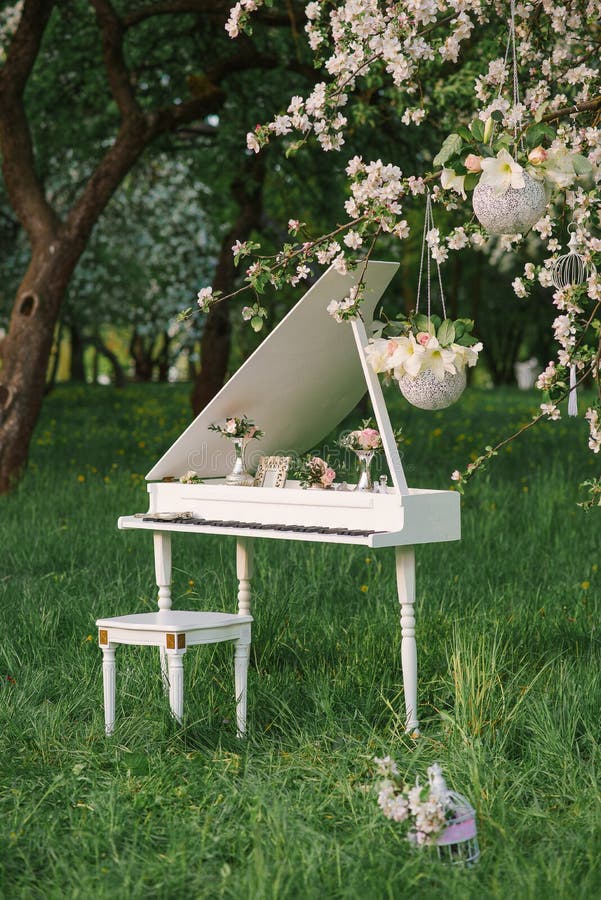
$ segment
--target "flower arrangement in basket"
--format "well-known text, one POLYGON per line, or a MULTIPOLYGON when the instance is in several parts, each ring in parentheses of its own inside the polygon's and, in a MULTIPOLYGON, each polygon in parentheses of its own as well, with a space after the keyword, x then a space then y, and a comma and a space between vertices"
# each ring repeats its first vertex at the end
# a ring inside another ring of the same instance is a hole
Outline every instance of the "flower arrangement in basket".
POLYGON ((447 318, 442 280, 438 261, 433 251, 436 237, 429 193, 427 193, 421 258, 417 292, 416 311, 407 316, 401 315, 393 322, 382 323, 379 335, 371 340, 365 350, 368 361, 375 372, 391 375, 396 379, 403 395, 412 405, 429 410, 445 408, 458 400, 466 386, 466 367, 476 366, 482 345, 472 334, 474 324, 472 320, 464 318, 453 320, 447 318), (436 260, 443 318, 431 313, 431 256, 436 260), (425 253, 427 252, 426 274, 427 314, 420 314, 419 309, 425 253))
POLYGON ((472 204, 476 217, 490 234, 514 234, 528 232, 542 216, 555 190, 570 188, 578 178, 590 176, 593 166, 585 156, 567 150, 558 139, 557 131, 542 119, 545 105, 541 105, 537 118, 529 127, 522 126, 522 114, 526 108, 520 100, 515 27, 515 0, 511 0, 509 30, 505 58, 501 65, 491 62, 487 79, 499 82, 499 96, 467 126, 462 126, 447 137, 433 162, 435 166, 442 165, 441 187, 457 192, 466 200, 466 191, 473 190, 472 204), (513 88, 513 103, 502 97, 510 53, 513 88), (497 135, 494 130, 501 124, 504 128, 497 135))
POLYGON ((294 477, 299 480, 302 488, 329 488, 335 480, 336 474, 335 470, 328 465, 327 461, 317 456, 313 456, 309 454, 301 458, 294 472, 294 477))
POLYGON ((407 839, 412 846, 420 848, 436 845, 439 859, 445 862, 473 865, 479 858, 475 811, 466 798, 448 789, 439 764, 428 767, 428 785, 420 786, 418 778, 414 786, 407 785, 401 778, 396 763, 388 756, 381 759, 375 758, 379 775, 383 776, 378 786, 378 805, 386 817, 403 825, 407 839))
POLYGON ((225 477, 226 484, 237 486, 253 486, 253 476, 246 470, 245 451, 248 441, 252 439, 260 439, 264 433, 249 419, 244 415, 237 417, 228 417, 223 425, 213 423, 208 426, 210 431, 214 431, 231 440, 235 449, 235 460, 233 470, 225 477))

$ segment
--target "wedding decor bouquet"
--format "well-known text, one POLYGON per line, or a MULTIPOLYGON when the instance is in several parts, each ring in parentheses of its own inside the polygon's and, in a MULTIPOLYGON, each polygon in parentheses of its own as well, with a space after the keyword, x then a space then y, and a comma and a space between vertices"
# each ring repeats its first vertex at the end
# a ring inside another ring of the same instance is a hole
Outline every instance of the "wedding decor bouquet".
POLYGON ((476 366, 482 345, 472 334, 474 321, 466 318, 453 320, 433 315, 428 316, 418 313, 411 313, 384 324, 378 335, 371 339, 366 349, 366 357, 373 370, 397 381, 406 399, 422 408, 435 409, 450 405, 461 395, 466 383, 465 368, 476 366))
POLYGON ((378 785, 378 805, 385 816, 395 822, 403 825, 406 838, 412 846, 420 848, 436 845, 439 858, 445 862, 474 864, 479 858, 475 812, 468 800, 447 787, 440 765, 435 763, 427 769, 428 785, 419 785, 419 778, 412 787, 404 782, 394 761, 388 756, 383 758, 375 758, 379 774, 382 778, 378 785))
POLYGON ((359 464, 360 475, 355 490, 360 491, 374 489, 370 470, 370 466, 376 452, 382 449, 382 440, 378 431, 372 427, 371 419, 362 421, 362 427, 342 435, 338 442, 340 447, 350 450, 355 453, 359 464))
POLYGON ((441 188, 454 191, 466 199, 466 192, 473 190, 472 205, 477 218, 490 234, 504 234, 525 233, 542 217, 555 189, 571 189, 578 178, 590 176, 592 169, 591 162, 580 153, 571 152, 557 142, 557 130, 542 121, 533 123, 517 136, 505 130, 494 138, 494 123, 503 121, 503 113, 498 107, 484 123, 479 117, 447 137, 433 163, 443 166, 440 176, 441 188))
POLYGON ((194 470, 189 470, 183 475, 179 479, 180 483, 185 484, 198 484, 203 482, 203 479, 198 476, 194 470))
POLYGON ((252 439, 260 439, 264 433, 249 419, 245 415, 241 416, 228 418, 223 425, 211 424, 209 430, 214 431, 231 440, 234 446, 236 455, 233 469, 226 477, 226 484, 237 486, 253 486, 253 476, 246 470, 245 451, 248 441, 252 439))
POLYGON ((263 431, 257 428, 253 422, 244 415, 240 417, 229 417, 222 426, 213 423, 209 426, 209 430, 217 432, 226 438, 247 440, 254 439, 260 439, 263 435, 263 431))
POLYGON ((342 436, 339 441, 340 446, 355 452, 376 451, 382 449, 382 441, 379 432, 370 425, 370 420, 365 420, 362 424, 361 428, 352 431, 342 436))
POLYGON ((336 474, 335 470, 328 465, 327 461, 317 456, 312 456, 309 454, 301 459, 294 473, 295 477, 299 480, 302 488, 329 488, 334 481, 336 474))

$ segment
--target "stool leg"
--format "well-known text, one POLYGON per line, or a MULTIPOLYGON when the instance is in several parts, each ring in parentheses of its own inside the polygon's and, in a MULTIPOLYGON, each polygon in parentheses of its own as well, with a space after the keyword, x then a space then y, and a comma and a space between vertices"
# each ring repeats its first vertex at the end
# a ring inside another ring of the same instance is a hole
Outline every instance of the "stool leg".
POLYGON ((109 645, 102 648, 103 656, 103 682, 104 704, 105 726, 105 734, 108 736, 113 733, 115 722, 116 671, 115 650, 115 645, 109 645))
POLYGON ((234 662, 235 674, 235 678, 237 733, 237 737, 242 738, 246 731, 247 703, 247 677, 249 661, 250 643, 241 640, 237 640, 235 647, 235 658, 234 662))
POLYGON ((169 686, 169 701, 172 714, 181 725, 183 718, 183 695, 184 689, 183 666, 183 653, 179 652, 166 652, 167 658, 169 686))

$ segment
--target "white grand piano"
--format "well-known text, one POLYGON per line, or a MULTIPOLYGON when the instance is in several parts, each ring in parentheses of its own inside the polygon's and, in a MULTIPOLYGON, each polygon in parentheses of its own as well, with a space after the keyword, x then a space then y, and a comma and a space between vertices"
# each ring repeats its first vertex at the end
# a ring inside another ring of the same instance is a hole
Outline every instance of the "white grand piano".
POLYGON ((367 364, 364 353, 374 309, 398 267, 395 263, 371 261, 364 275, 366 298, 360 319, 338 325, 325 309, 332 299, 342 300, 359 278, 359 271, 342 276, 330 268, 309 290, 148 473, 149 512, 119 518, 119 528, 149 530, 153 535, 159 610, 171 608, 171 535, 185 533, 232 535, 237 537, 238 613, 250 614, 253 543, 256 539, 314 541, 396 548, 396 570, 401 619, 401 652, 407 733, 418 734, 417 701, 417 655, 415 635, 415 577, 414 544, 459 540, 460 536, 460 500, 458 492, 408 488, 378 378, 367 364), (330 490, 306 490, 290 479, 283 488, 230 486, 224 482, 235 461, 229 440, 209 430, 210 423, 220 423, 227 417, 245 414, 265 432, 262 440, 250 442, 257 456, 300 454, 315 447, 351 412, 368 388, 393 484, 379 493, 330 490), (199 484, 181 484, 178 479, 192 470, 204 481, 199 484))

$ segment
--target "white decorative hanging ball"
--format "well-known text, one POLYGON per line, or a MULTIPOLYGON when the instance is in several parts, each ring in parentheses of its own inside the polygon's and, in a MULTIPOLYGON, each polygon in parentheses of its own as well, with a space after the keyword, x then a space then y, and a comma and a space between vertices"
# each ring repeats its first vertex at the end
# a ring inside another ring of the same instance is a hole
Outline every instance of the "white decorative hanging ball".
POLYGON ((588 279, 589 269, 582 256, 577 252, 578 240, 575 232, 572 233, 568 243, 569 253, 559 257, 554 264, 552 271, 552 281, 555 288, 561 290, 583 283, 588 279))
POLYGON ((498 194, 490 185, 479 182, 474 189, 472 202, 475 215, 489 234, 507 234, 526 233, 541 218, 547 206, 547 199, 543 183, 523 172, 524 188, 519 189, 509 188, 502 194, 498 194))
POLYGON ((457 401, 466 387, 466 376, 465 367, 454 373, 446 372, 441 381, 430 368, 420 372, 415 377, 405 374, 399 381, 399 388, 406 400, 412 405, 418 408, 428 410, 436 410, 446 408, 457 401))

